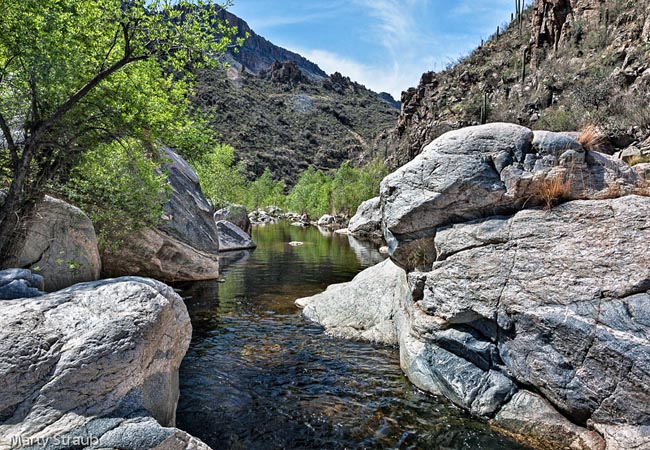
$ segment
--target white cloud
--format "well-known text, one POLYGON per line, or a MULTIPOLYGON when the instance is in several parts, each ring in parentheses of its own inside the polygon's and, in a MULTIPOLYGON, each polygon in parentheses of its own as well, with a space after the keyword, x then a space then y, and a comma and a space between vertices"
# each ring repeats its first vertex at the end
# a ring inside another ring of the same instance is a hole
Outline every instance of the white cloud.
POLYGON ((293 50, 319 65, 323 70, 329 74, 339 72, 344 75, 376 92, 388 92, 398 100, 400 99, 401 91, 417 82, 421 73, 418 73, 414 81, 411 73, 405 73, 397 62, 394 62, 393 67, 389 69, 384 67, 366 65, 352 59, 341 56, 333 52, 319 49, 305 49, 293 48, 293 50))

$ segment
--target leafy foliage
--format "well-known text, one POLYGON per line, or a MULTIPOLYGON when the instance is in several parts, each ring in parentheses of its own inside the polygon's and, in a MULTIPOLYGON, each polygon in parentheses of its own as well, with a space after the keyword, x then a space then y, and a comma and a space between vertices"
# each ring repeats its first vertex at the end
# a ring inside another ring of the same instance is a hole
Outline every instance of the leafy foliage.
POLYGON ((202 190, 205 196, 214 207, 219 208, 224 206, 229 203, 233 203, 240 202, 245 195, 246 181, 244 174, 244 169, 242 164, 234 164, 234 151, 233 147, 226 145, 215 145, 211 150, 190 162, 199 177, 202 190))
POLYGON ((285 186, 284 181, 274 181, 269 168, 246 188, 246 196, 238 201, 252 209, 269 206, 285 207, 290 210, 301 214, 305 213, 314 218, 328 213, 350 215, 354 214, 360 203, 377 195, 381 181, 388 172, 382 161, 377 160, 358 168, 352 166, 349 161, 344 162, 339 169, 326 173, 311 166, 302 173, 297 182, 287 195, 284 194, 285 186))
POLYGON ((129 140, 125 146, 115 142, 101 145, 93 152, 88 152, 81 156, 80 162, 72 172, 70 180, 65 189, 67 196, 88 213, 95 226, 98 235, 100 247, 122 244, 122 239, 142 227, 155 225, 161 217, 168 187, 165 174, 160 172, 157 164, 153 162, 148 151, 135 140, 129 140))
MULTIPOLYGON (((87 161, 104 158, 107 144, 110 148, 120 143, 131 148, 136 141, 144 145, 166 139, 190 141, 192 152, 201 147, 200 127, 195 127, 189 118, 188 93, 193 82, 191 68, 216 64, 214 56, 225 51, 235 30, 216 20, 216 12, 220 7, 211 0, 0 0, 0 132, 0 182, 9 186, 7 198, 0 212, 0 260, 7 256, 20 235, 21 216, 29 214, 34 203, 52 183, 65 184, 78 163, 81 171, 98 169, 87 161), (86 158, 87 152, 99 152, 86 158)), ((121 205, 125 202, 110 200, 107 205, 121 205)), ((80 174, 75 177, 87 180, 91 174, 80 174)))
POLYGON ((244 204, 249 208, 253 209, 266 206, 273 206, 282 207, 285 203, 285 184, 283 180, 275 181, 270 171, 267 167, 262 175, 249 185, 244 204))

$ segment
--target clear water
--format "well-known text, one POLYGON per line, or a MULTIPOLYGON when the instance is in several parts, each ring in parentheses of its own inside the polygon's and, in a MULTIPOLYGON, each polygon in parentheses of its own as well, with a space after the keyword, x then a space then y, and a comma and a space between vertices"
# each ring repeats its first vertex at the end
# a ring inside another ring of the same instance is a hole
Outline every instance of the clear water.
POLYGON ((196 283, 181 288, 193 321, 194 337, 180 370, 181 395, 177 415, 177 426, 198 437, 215 449, 441 449, 522 449, 519 445, 493 432, 484 422, 473 419, 449 403, 419 391, 409 383, 399 368, 398 350, 332 338, 324 334, 320 327, 305 321, 293 303, 295 299, 322 291, 330 284, 347 281, 364 268, 381 261, 382 257, 373 245, 309 228, 299 228, 283 223, 255 228, 253 234, 258 250, 233 254, 222 273, 225 282, 196 283), (290 241, 305 242, 302 246, 289 246, 290 241))

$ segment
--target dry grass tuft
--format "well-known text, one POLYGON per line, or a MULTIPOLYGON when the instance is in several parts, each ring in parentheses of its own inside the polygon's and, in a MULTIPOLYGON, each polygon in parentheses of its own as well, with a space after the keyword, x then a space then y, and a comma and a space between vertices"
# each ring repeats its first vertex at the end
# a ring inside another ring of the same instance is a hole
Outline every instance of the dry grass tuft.
POLYGON ((562 174, 556 174, 554 177, 543 180, 537 187, 535 197, 542 201, 546 210, 548 210, 560 203, 563 200, 570 199, 571 187, 571 178, 563 176, 562 174))
POLYGON ((577 140, 581 143, 584 149, 590 151, 603 151, 607 146, 608 139, 604 132, 603 132, 601 128, 595 125, 589 125, 580 130, 580 135, 577 140))
POLYGON ((650 155, 634 155, 636 156, 631 157, 628 163, 631 167, 637 164, 646 163, 650 163, 650 155))

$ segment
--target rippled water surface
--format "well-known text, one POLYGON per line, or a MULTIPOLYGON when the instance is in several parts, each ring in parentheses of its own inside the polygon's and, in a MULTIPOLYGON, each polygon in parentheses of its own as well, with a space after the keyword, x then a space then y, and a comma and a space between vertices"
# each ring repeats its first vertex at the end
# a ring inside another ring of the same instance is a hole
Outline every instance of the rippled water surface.
POLYGON ((475 420, 448 403, 419 391, 410 384, 400 371, 398 350, 327 337, 321 328, 304 320, 293 303, 295 299, 322 291, 329 284, 347 281, 364 268, 383 260, 375 247, 343 236, 323 233, 314 228, 299 228, 282 223, 257 228, 252 232, 259 249, 230 255, 229 265, 222 272, 225 283, 205 282, 181 287, 193 322, 194 336, 180 373, 181 394, 177 416, 178 426, 203 440, 215 449, 430 449, 521 449, 518 445, 494 433, 485 423, 475 420), (290 246, 291 241, 305 242, 300 246, 290 246))

